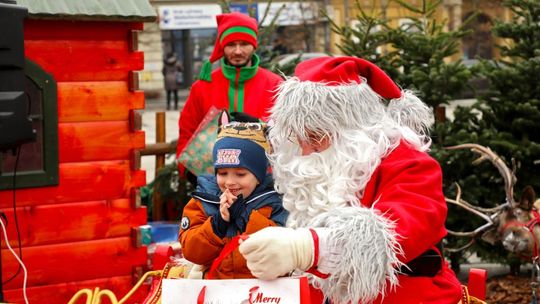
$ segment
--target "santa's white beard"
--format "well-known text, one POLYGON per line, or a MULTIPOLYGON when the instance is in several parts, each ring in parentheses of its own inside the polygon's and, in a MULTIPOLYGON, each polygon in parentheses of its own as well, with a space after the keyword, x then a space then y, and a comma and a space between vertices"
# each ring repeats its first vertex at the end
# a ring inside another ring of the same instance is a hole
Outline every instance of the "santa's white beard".
POLYGON ((429 125, 430 109, 421 105, 421 101, 406 94, 386 107, 367 83, 334 86, 291 78, 281 84, 271 116, 274 125, 270 129, 268 137, 275 151, 269 157, 272 164, 276 190, 282 194, 284 206, 290 213, 286 226, 297 228, 314 228, 319 237, 319 253, 318 270, 331 275, 325 279, 314 278, 314 284, 334 303, 370 303, 398 285, 399 257, 402 253, 395 228, 395 224, 374 207, 376 202, 367 202, 371 207, 363 207, 360 202, 367 184, 382 160, 394 150, 402 140, 419 150, 424 151, 429 148, 429 139, 421 129, 429 125), (306 141, 311 134, 329 137, 331 146, 321 153, 302 156, 298 144, 287 140, 299 136, 306 141))
POLYGON ((361 206, 360 200, 364 193, 366 185, 383 158, 399 144, 399 136, 390 138, 381 131, 372 130, 371 137, 362 131, 346 131, 339 133, 339 138, 335 139, 327 150, 301 157, 297 144, 287 141, 282 141, 271 157, 276 190, 283 194, 283 206, 290 212, 287 222, 287 227, 298 228, 326 228, 326 237, 320 240, 319 263, 320 269, 332 275, 326 279, 313 278, 313 284, 322 290, 326 297, 339 304, 345 303, 372 302, 378 295, 384 295, 388 287, 393 288, 397 283, 397 274, 394 265, 400 265, 398 257, 401 251, 396 241, 393 222, 386 219, 373 209, 361 206))
POLYGON ((340 133, 340 138, 333 141, 331 146, 323 152, 315 153, 305 156, 299 156, 300 152, 297 145, 288 141, 283 141, 271 157, 276 190, 283 194, 283 206, 290 212, 287 223, 288 227, 306 227, 315 216, 338 207, 359 206, 364 189, 373 172, 379 164, 382 157, 395 147, 398 143, 391 143, 382 135, 380 142, 372 141, 363 131, 348 131, 340 133))

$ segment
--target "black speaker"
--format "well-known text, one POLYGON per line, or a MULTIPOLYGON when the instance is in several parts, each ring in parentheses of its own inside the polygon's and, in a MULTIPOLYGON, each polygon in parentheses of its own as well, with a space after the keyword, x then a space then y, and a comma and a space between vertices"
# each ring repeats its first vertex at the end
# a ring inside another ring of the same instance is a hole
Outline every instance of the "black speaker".
POLYGON ((16 148, 22 144, 28 142, 35 141, 36 135, 31 122, 28 111, 29 107, 29 102, 27 94, 25 94, 25 81, 24 64, 25 60, 24 51, 24 35, 23 28, 24 20, 28 12, 26 8, 15 4, 13 0, 0 0, 0 151, 16 148))

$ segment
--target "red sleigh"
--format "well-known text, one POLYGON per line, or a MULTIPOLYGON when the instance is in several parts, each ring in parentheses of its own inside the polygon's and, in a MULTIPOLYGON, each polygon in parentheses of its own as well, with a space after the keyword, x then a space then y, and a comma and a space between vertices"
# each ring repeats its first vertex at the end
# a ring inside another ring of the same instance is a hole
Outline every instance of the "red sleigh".
MULTIPOLYGON (((161 280, 164 278, 175 277, 170 275, 170 270, 173 265, 174 264, 169 262, 173 252, 172 248, 167 245, 159 245, 153 258, 154 268, 157 269, 164 269, 164 272, 161 277, 157 277, 153 282, 151 291, 143 303, 144 304, 153 304, 158 303, 160 292, 159 288, 161 288, 161 280)), ((472 268, 469 271, 468 282, 463 291, 464 298, 471 302, 466 302, 462 300, 462 303, 476 303, 469 299, 472 297, 485 302, 486 294, 486 287, 487 273, 486 269, 472 268)), ((204 300, 204 291, 201 291, 200 298, 204 300)))

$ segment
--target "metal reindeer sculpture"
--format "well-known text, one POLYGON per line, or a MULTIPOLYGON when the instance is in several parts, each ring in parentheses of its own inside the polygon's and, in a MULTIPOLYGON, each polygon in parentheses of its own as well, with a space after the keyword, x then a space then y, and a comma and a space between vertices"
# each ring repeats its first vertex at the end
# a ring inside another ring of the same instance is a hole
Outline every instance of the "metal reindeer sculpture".
MULTIPOLYGON (((471 231, 461 232, 448 230, 449 235, 471 238, 468 243, 458 248, 444 248, 449 252, 458 252, 471 246, 478 238, 492 244, 500 241, 506 250, 521 256, 528 257, 538 260, 538 247, 540 243, 540 221, 539 206, 535 206, 535 194, 533 188, 528 186, 524 189, 519 201, 515 202, 513 188, 516 182, 515 171, 509 169, 502 159, 489 148, 476 144, 469 143, 446 148, 451 150, 464 149, 470 149, 481 156, 472 163, 477 164, 488 159, 498 170, 504 179, 506 199, 504 203, 492 208, 482 208, 471 204, 461 198, 461 190, 458 184, 456 199, 446 198, 447 203, 456 205, 476 215, 485 220, 485 224, 471 231)), ((540 205, 540 199, 536 204, 540 205)))

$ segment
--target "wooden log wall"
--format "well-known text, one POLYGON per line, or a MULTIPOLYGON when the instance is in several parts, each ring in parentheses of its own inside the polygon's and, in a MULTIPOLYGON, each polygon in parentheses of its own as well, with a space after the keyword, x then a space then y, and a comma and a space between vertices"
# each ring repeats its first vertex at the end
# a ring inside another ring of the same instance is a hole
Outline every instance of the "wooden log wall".
MULTIPOLYGON (((58 97, 59 186, 22 189, 16 190, 16 205, 23 259, 28 271, 28 294, 30 303, 66 303, 81 288, 111 289, 119 299, 125 295, 147 264, 147 249, 134 243, 131 232, 134 227, 146 224, 146 209, 138 204, 137 189, 146 184, 145 173, 133 164, 133 154, 145 147, 145 134, 132 123, 135 110, 144 108, 144 96, 133 81, 133 71, 143 70, 143 53, 138 51, 131 41, 134 31, 142 30, 142 23, 80 21, 26 20, 25 25, 25 56, 52 75, 57 82, 58 97)), ((8 236, 12 247, 17 251, 18 241, 14 217, 12 191, 0 191, 0 209, 6 214, 8 221, 8 236)), ((23 303, 22 289, 23 271, 3 287, 7 302, 23 303)), ((17 272, 18 265, 2 239, 2 274, 4 282, 17 272)))

